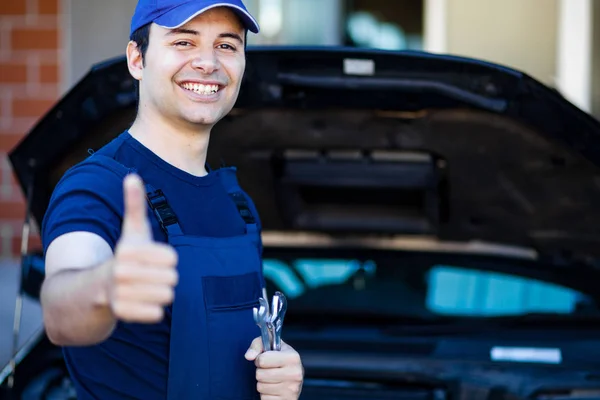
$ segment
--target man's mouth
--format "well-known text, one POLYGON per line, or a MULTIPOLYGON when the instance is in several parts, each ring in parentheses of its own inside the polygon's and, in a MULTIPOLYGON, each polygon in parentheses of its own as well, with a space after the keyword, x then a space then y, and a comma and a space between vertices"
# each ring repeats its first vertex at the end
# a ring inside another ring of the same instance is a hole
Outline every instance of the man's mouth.
POLYGON ((180 85, 183 89, 191 91, 198 94, 205 95, 210 95, 216 93, 220 90, 220 85, 208 85, 197 83, 185 82, 180 85))

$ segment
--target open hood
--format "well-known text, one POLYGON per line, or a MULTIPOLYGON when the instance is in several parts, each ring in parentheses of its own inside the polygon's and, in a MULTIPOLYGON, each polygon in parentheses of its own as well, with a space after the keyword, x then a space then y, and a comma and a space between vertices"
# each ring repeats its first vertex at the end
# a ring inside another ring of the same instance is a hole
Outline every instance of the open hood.
MULTIPOLYGON (((339 234, 396 234, 419 235, 454 241, 480 240, 532 248, 549 257, 573 254, 591 259, 600 255, 600 124, 556 93, 525 74, 497 65, 470 59, 414 52, 394 52, 331 48, 250 48, 247 57, 247 71, 238 102, 230 115, 215 127, 211 139, 209 162, 214 169, 224 163, 238 166, 241 183, 257 204, 265 230, 325 232, 339 234)), ((88 156, 88 149, 97 149, 127 128, 136 114, 136 91, 123 57, 98 64, 56 104, 9 155, 18 180, 27 198, 37 224, 41 222, 54 186, 66 169, 88 156)))

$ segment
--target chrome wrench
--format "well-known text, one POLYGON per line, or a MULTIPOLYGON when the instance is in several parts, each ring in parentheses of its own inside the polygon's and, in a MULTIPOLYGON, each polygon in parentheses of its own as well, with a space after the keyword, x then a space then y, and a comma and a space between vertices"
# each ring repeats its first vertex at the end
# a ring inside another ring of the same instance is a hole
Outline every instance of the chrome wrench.
POLYGON ((282 330, 285 314, 287 310, 287 300, 285 296, 280 292, 276 292, 272 299, 272 313, 269 319, 268 324, 269 329, 271 333, 273 339, 273 343, 272 350, 279 351, 281 350, 281 336, 282 330))
POLYGON ((253 313, 255 322, 259 327, 261 331, 261 335, 263 347, 263 351, 271 350, 272 346, 271 342, 271 338, 269 330, 267 323, 269 319, 269 314, 268 303, 262 296, 259 300, 259 308, 253 307, 253 313))

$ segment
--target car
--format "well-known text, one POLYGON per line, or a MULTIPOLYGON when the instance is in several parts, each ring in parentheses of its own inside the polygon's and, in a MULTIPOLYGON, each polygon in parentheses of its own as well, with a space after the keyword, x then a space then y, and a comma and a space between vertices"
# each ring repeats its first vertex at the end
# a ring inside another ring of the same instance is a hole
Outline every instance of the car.
MULTIPOLYGON (((557 91, 516 69, 477 59, 425 52, 323 47, 274 47, 248 48, 246 73, 235 109, 213 129, 208 159, 210 166, 236 165, 242 186, 255 201, 263 223, 264 270, 269 294, 282 291, 289 301, 282 336, 302 355, 306 376, 301 399, 600 399, 600 206, 600 122, 572 104, 557 91)), ((39 122, 8 155, 34 221, 41 223, 53 189, 65 171, 120 134, 134 119, 137 104, 136 87, 122 56, 97 64, 39 122)), ((12 389, 5 383, 13 370, 7 366, 2 377, 4 392, 20 399, 75 399, 60 351, 41 331, 19 350, 12 389)), ((23 292, 36 300, 44 274, 43 253, 34 247, 23 257, 23 292)))

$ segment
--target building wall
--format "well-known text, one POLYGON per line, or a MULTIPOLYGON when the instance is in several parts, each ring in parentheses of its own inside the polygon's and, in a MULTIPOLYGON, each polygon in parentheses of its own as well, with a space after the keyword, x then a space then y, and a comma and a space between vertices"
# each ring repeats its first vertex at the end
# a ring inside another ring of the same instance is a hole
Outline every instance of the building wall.
POLYGON ((524 71, 546 84, 554 86, 556 70, 556 51, 558 16, 558 0, 511 0, 493 1, 471 0, 447 0, 446 10, 447 14, 447 53, 475 57, 498 63, 524 71))
MULTIPOLYGON (((22 192, 16 183, 7 156, 9 152, 35 123, 54 103, 59 95, 61 69, 60 65, 61 49, 59 14, 59 0, 0 0, 0 237, 0 258, 11 257, 19 254, 21 230, 25 212, 22 192)), ((36 233, 32 237, 34 244, 39 242, 36 233)))
POLYGON ((131 17, 135 8, 137 0, 103 0, 99 1, 87 0, 62 0, 65 8, 70 10, 65 16, 64 26, 68 29, 65 33, 66 50, 64 54, 65 76, 64 82, 66 87, 71 87, 85 75, 93 64, 114 57, 124 55, 128 41, 131 17))

